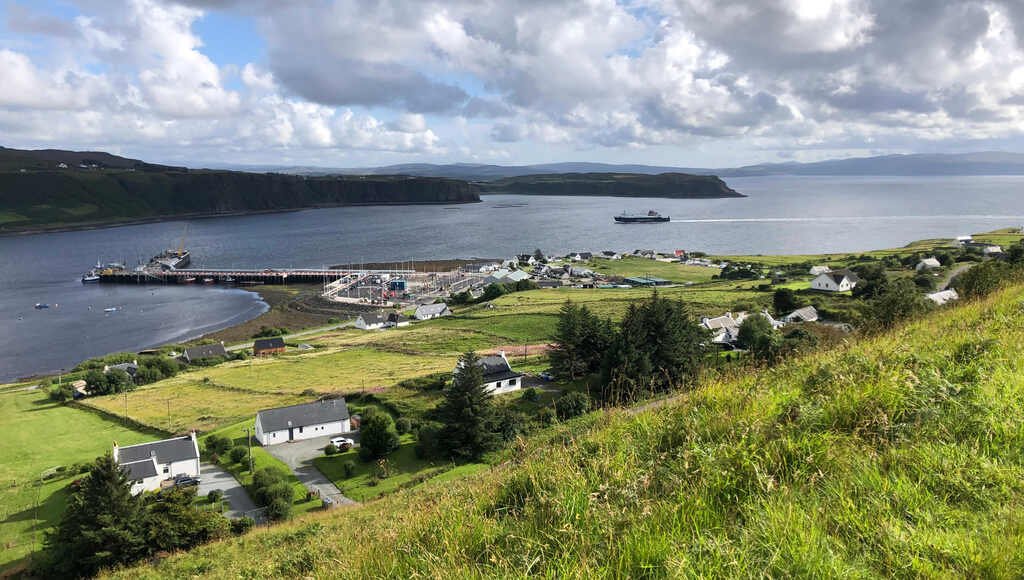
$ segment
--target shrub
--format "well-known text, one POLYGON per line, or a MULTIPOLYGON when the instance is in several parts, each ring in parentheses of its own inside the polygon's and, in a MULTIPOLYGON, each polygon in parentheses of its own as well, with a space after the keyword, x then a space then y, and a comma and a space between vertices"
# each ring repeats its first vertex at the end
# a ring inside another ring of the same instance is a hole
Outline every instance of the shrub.
POLYGON ((399 436, 392 418, 387 412, 375 412, 368 418, 364 418, 361 425, 360 458, 364 461, 370 461, 382 458, 399 447, 399 436))
POLYGON ((214 503, 218 502, 222 499, 224 495, 223 490, 215 489, 208 492, 207 498, 210 503, 214 503))
POLYGON ((244 516, 241 518, 231 520, 230 527, 231 532, 236 535, 241 535, 246 533, 255 526, 255 521, 252 517, 244 516))
POLYGON ((342 464, 342 469, 344 474, 346 478, 351 478, 355 471, 356 466, 353 461, 347 461, 342 464))
POLYGON ((578 416, 588 411, 590 406, 589 397, 584 393, 576 391, 567 394, 558 399, 555 404, 555 409, 558 417, 563 420, 578 416))
POLYGON ((272 500, 267 506, 267 515, 269 519, 274 521, 286 519, 291 515, 292 503, 290 500, 285 500, 279 497, 272 500))
POLYGON ((327 323, 330 324, 337 324, 341 322, 339 318, 335 317, 331 317, 327 319, 327 323))
POLYGON ((521 398, 522 400, 530 402, 538 402, 540 399, 540 395, 539 391, 535 388, 531 387, 523 391, 521 398))
POLYGON ((212 454, 223 455, 229 452, 232 447, 232 441, 227 437, 214 434, 210 434, 206 439, 204 446, 207 453, 212 454))
POLYGON ((542 407, 538 412, 537 418, 539 422, 543 425, 550 425, 555 421, 556 415, 555 411, 549 407, 542 407))
POLYGON ((395 426, 396 430, 400 435, 405 434, 410 432, 412 427, 409 419, 403 417, 395 421, 395 426))
POLYGON ((440 427, 434 424, 424 424, 419 430, 417 436, 417 443, 415 447, 416 456, 422 459, 433 459, 441 456, 440 435, 440 427))
POLYGON ((339 451, 338 447, 333 443, 329 443, 324 449, 324 453, 329 456, 337 454, 339 451))
POLYGON ((239 445, 231 449, 229 453, 229 457, 232 463, 242 463, 246 458, 248 454, 248 450, 245 446, 239 445))
POLYGON ((72 388, 69 384, 65 383, 60 385, 55 385, 49 390, 49 395, 52 400, 62 403, 67 401, 73 399, 74 392, 72 388))

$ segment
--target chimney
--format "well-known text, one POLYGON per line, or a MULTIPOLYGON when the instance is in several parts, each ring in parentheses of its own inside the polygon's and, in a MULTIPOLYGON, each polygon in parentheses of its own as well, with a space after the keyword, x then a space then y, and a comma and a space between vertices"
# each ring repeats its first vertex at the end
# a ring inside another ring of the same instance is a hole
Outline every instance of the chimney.
POLYGON ((113 458, 116 464, 119 462, 119 448, 116 439, 113 443, 113 458))

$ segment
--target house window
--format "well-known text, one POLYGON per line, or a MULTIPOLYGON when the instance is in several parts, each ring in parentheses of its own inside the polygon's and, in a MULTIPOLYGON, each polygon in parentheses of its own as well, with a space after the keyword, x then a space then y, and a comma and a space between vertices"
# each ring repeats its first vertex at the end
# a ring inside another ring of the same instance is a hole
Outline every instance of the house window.
POLYGON ((168 474, 169 472, 169 465, 164 465, 163 468, 163 472, 164 474, 168 474))
POLYGON ((517 379, 513 379, 509 381, 509 386, 515 386, 517 383, 517 379))
POLYGON ((303 433, 303 428, 301 425, 299 428, 299 432, 300 434, 303 433))

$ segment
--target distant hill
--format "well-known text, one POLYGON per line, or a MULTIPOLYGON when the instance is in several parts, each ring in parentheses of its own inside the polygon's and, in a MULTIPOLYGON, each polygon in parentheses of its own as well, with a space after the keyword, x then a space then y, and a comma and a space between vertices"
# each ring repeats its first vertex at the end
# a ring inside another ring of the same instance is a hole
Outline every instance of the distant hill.
POLYGON ((324 206, 386 204, 455 203, 479 201, 477 187, 465 181, 442 178, 405 176, 337 176, 309 177, 271 173, 201 170, 155 165, 102 153, 61 151, 25 151, 0 148, 0 232, 58 229, 177 217, 288 210, 324 206))
POLYGON ((233 168, 252 170, 271 170, 294 174, 319 175, 336 173, 349 174, 400 174, 454 178, 475 181, 487 181, 527 175, 568 173, 629 173, 646 174, 679 173, 733 177, 777 175, 921 175, 1024 175, 1024 154, 1003 152, 979 152, 960 154, 925 154, 895 155, 831 160, 809 163, 788 162, 759 164, 732 168, 707 168, 578 162, 525 165, 445 164, 420 163, 392 165, 380 167, 343 168, 269 166, 233 166, 233 168))
POLYGON ((746 197, 729 187, 719 177, 676 173, 664 173, 653 175, 629 173, 563 173, 530 175, 505 178, 479 184, 483 194, 563 195, 641 197, 686 198, 709 198, 746 197))

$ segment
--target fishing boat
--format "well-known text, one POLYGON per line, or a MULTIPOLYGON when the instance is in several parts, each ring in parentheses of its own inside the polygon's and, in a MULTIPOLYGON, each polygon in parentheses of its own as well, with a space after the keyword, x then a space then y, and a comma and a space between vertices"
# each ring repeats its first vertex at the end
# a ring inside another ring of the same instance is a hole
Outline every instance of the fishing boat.
POLYGON ((195 277, 185 277, 183 281, 184 283, 189 284, 195 283, 196 279, 195 277))
POLYGON ((207 277, 202 280, 203 284, 214 284, 215 280, 213 278, 207 277))
POLYGON ((83 284, 88 283, 98 283, 100 280, 100 276, 94 270, 89 272, 82 275, 81 281, 83 284))
POLYGON ((620 223, 653 223, 668 222, 671 218, 668 216, 662 216, 658 211, 650 210, 645 214, 630 214, 626 212, 614 217, 615 222, 620 223))

